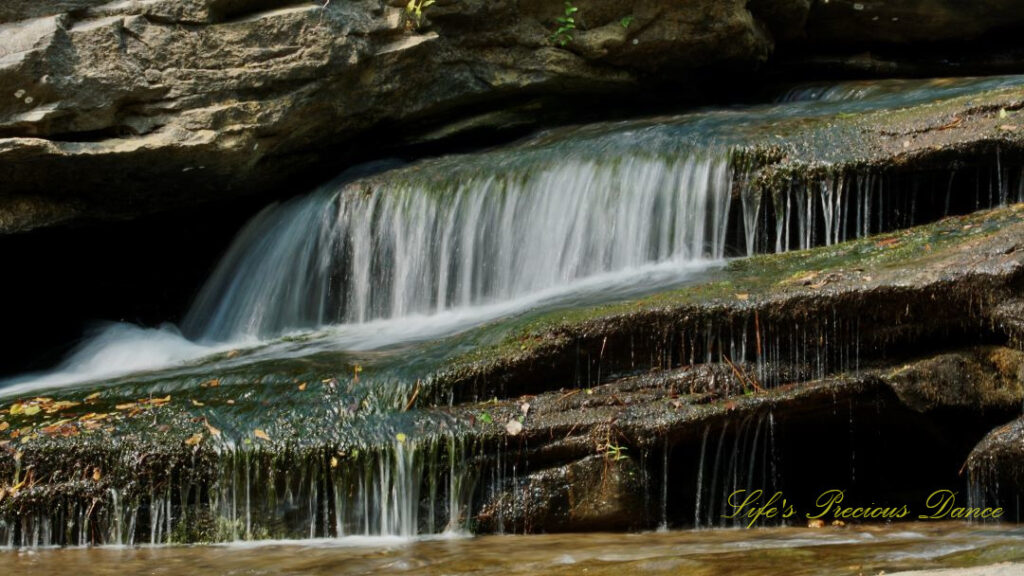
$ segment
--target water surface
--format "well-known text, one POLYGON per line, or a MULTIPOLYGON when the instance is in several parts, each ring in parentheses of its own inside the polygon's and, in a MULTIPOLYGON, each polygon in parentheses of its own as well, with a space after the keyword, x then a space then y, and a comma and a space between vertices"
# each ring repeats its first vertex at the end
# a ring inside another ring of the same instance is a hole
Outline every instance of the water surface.
POLYGON ((577 574, 621 576, 626 574, 835 575, 875 574, 906 570, 960 567, 1024 561, 1024 529, 999 525, 971 526, 957 523, 903 524, 816 529, 787 527, 749 530, 710 530, 623 534, 510 535, 473 537, 446 536, 429 538, 357 537, 334 540, 271 542, 220 546, 12 550, 0 556, 11 574, 71 574, 89 576, 121 574, 316 575, 397 573, 436 575, 488 575, 577 574))

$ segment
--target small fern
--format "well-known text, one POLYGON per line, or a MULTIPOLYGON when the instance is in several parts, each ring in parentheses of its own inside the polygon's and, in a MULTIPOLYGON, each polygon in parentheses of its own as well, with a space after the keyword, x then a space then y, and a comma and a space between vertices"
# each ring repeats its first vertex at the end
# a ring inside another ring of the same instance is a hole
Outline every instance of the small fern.
POLYGON ((555 19, 559 26, 551 37, 551 41, 563 47, 573 40, 573 33, 576 29, 576 23, 574 14, 578 11, 578 8, 573 6, 570 1, 566 1, 565 6, 564 15, 555 19))

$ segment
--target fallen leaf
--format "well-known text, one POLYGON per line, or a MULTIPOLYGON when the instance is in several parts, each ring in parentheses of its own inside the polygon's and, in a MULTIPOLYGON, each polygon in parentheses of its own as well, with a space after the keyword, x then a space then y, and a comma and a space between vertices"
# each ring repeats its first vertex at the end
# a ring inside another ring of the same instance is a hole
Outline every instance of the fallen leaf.
POLYGON ((1014 125, 1002 125, 998 128, 1003 131, 1007 131, 1011 132, 1015 131, 1019 128, 1018 127, 1014 125))
POLYGON ((80 405, 80 403, 67 401, 60 401, 54 403, 47 406, 45 410, 47 414, 51 414, 63 411, 80 405))
POLYGON ((298 386, 298 390, 301 391, 305 391, 307 388, 307 384, 305 381, 298 386))
POLYGON ((506 425, 506 429, 507 433, 511 436, 515 436, 521 433, 523 429, 523 425, 517 420, 510 420, 506 425))
POLYGON ((0 422, 0 432, 8 430, 10 426, 8 422, 0 422))
POLYGON ((338 467, 339 462, 337 457, 332 457, 330 461, 330 467, 333 469, 338 467))
POLYGON ((267 433, 260 429, 255 429, 253 433, 255 437, 266 441, 270 441, 271 439, 267 433))
POLYGON ((201 387, 205 388, 209 387, 212 388, 219 387, 220 384, 219 379, 214 379, 207 381, 200 384, 201 387))
POLYGON ((402 433, 398 433, 396 436, 397 441, 401 443, 405 442, 407 438, 406 434, 402 433))
POLYGON ((39 413, 41 410, 40 406, 36 405, 29 405, 27 406, 23 406, 22 413, 28 416, 31 416, 39 413))
POLYGON ((205 406, 205 404, 194 399, 191 399, 191 403, 195 406, 197 407, 201 407, 205 406))
POLYGON ((221 435, 221 431, 207 422, 205 424, 211 435, 211 436, 215 437, 219 437, 221 435))
POLYGON ((133 402, 129 403, 115 405, 115 408, 120 411, 128 410, 132 410, 137 408, 137 404, 133 402))
POLYGON ((195 446, 199 444, 203 439, 203 433, 196 433, 184 441, 187 446, 195 446))
POLYGON ((98 482, 102 479, 102 474, 100 468, 96 467, 93 471, 92 478, 94 481, 98 482))
POLYGON ((105 419, 111 415, 108 413, 89 413, 78 418, 80 422, 97 421, 105 419))
POLYGON ((900 239, 896 238, 889 238, 880 240, 875 243, 876 247, 890 247, 899 244, 900 239))
POLYGON ((749 300, 749 294, 745 293, 739 293, 735 295, 738 300, 745 301, 749 300))
POLYGON ((92 394, 91 394, 84 399, 85 402, 90 402, 94 401, 100 397, 101 396, 101 392, 96 392, 92 394))
POLYGON ((526 417, 531 407, 530 403, 526 402, 526 403, 521 404, 520 409, 521 412, 524 417, 526 417))
POLYGON ((158 406, 166 404, 171 401, 171 396, 169 395, 162 398, 155 398, 148 401, 149 404, 158 406))

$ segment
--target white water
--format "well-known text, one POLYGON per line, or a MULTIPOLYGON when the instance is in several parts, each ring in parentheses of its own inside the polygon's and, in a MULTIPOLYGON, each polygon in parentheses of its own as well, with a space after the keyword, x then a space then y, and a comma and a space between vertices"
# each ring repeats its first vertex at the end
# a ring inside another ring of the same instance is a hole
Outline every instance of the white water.
POLYGON ((78 347, 54 370, 46 373, 24 375, 5 382, 0 380, 0 390, 5 395, 12 396, 28 394, 75 383, 120 376, 136 372, 163 368, 180 364, 193 359, 214 353, 227 347, 201 345, 186 340, 177 328, 169 323, 154 329, 119 323, 104 325, 78 347))
MULTIPOLYGON (((509 150, 429 161, 374 176, 334 183, 309 196, 265 209, 240 233, 182 323, 183 338, 171 325, 156 330, 116 324, 95 334, 52 372, 20 376, 0 383, 1 394, 8 395, 183 365, 222 350, 265 345, 282 336, 313 332, 334 349, 365 350, 449 335, 509 314, 586 294, 636 287, 654 289, 682 280, 695 269, 724 258, 733 192, 739 193, 742 230, 729 241, 751 253, 805 249, 910 224, 889 220, 900 190, 886 189, 884 181, 871 173, 814 177, 785 186, 769 198, 748 185, 746 174, 732 174, 730 149, 714 144, 768 112, 779 115, 808 113, 799 103, 755 110, 748 114, 693 114, 654 125, 621 123, 546 135, 509 150)), ((983 80, 879 84, 843 84, 828 90, 828 100, 894 102, 1009 85, 1020 79, 1009 77, 983 80)), ((1024 176, 1000 168, 989 195, 1003 202, 1024 197, 1024 176)), ((948 210, 952 177, 941 191, 921 190, 921 194, 944 194, 948 210)))
POLYGON ((690 156, 676 160, 626 158, 616 162, 566 161, 439 184, 403 174, 366 190, 360 181, 340 191, 329 191, 263 212, 243 232, 203 290, 183 325, 186 333, 203 341, 229 341, 247 337, 267 338, 297 329, 431 315, 445 311, 508 302, 601 274, 662 262, 682 263, 723 257, 732 182, 726 153, 711 157, 690 156))
MULTIPOLYGON (((472 180, 453 179, 441 185, 401 175, 330 185, 316 194, 265 209, 241 231, 183 323, 188 340, 171 324, 153 330, 125 324, 109 325, 99 330, 50 373, 24 375, 0 384, 5 395, 20 395, 73 384, 180 366, 225 350, 263 346, 279 337, 313 332, 300 353, 323 347, 340 350, 370 350, 447 336, 527 309, 587 298, 607 299, 672 286, 723 259, 732 184, 726 152, 711 156, 691 155, 677 160, 629 158, 616 162, 569 161, 472 180)), ((273 353, 288 354, 278 345, 273 353)))

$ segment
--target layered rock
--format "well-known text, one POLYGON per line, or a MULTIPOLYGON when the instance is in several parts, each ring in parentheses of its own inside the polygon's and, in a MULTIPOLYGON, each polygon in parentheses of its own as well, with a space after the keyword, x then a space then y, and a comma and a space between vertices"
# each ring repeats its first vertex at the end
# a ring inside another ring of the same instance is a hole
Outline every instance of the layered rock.
POLYGON ((694 525, 720 522, 721 499, 737 486, 785 487, 792 499, 806 503, 826 487, 860 486, 861 497, 917 500, 937 482, 953 487, 968 452, 992 425, 1017 415, 1024 396, 1024 357, 995 318, 1006 316, 1002 304, 1020 297, 1024 223, 1019 205, 820 249, 734 261, 713 281, 622 304, 555 313, 533 320, 388 399, 386 386, 350 401, 358 373, 343 353, 219 366, 214 360, 188 371, 124 379, 93 394, 89 388, 8 403, 0 417, 0 532, 23 543, 59 524, 48 542, 187 541, 340 534, 360 512, 364 487, 370 486, 382 519, 369 530, 397 530, 405 513, 404 531, 466 525, 481 531, 546 531, 694 525), (393 517, 388 501, 400 493, 406 499, 393 517), (377 400, 396 408, 373 410, 377 400))
POLYGON ((893 8, 879 3, 815 3, 781 0, 669 3, 657 0, 629 3, 580 1, 572 41, 561 47, 550 39, 563 6, 552 2, 486 2, 479 0, 441 2, 428 8, 424 22, 411 21, 401 5, 373 1, 281 4, 259 0, 8 2, 0 11, 0 228, 9 233, 76 219, 127 217, 162 209, 263 192, 288 193, 289 183, 312 181, 323 172, 338 170, 339 161, 391 147, 403 137, 431 138, 482 127, 495 128, 533 121, 539 108, 511 106, 537 98, 559 98, 555 111, 572 102, 573 94, 632 94, 651 82, 697 87, 700 70, 715 69, 718 79, 732 70, 749 70, 765 62, 779 43, 808 36, 828 45, 832 22, 848 14, 869 18, 857 36, 870 45, 932 37, 968 38, 1021 22, 1010 1, 976 10, 936 1, 893 8), (455 126, 438 131, 438 126, 457 120, 455 126))

